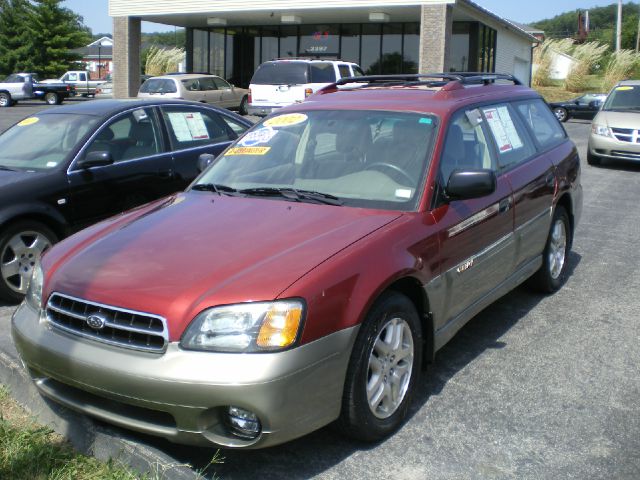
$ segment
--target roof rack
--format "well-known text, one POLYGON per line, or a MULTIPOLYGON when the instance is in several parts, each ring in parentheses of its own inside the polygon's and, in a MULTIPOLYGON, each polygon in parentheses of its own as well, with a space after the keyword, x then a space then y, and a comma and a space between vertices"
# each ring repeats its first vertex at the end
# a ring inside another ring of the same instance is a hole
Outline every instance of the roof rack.
POLYGON ((343 85, 355 83, 368 83, 368 86, 377 86, 382 85, 393 86, 408 85, 406 86, 426 85, 432 87, 445 86, 451 82, 458 82, 457 89, 464 85, 476 85, 480 84, 487 85, 498 80, 512 81, 514 85, 523 85, 515 76, 508 74, 501 74, 481 72, 453 72, 451 73, 402 74, 386 75, 378 75, 354 77, 346 77, 339 80, 327 88, 328 89, 343 85))

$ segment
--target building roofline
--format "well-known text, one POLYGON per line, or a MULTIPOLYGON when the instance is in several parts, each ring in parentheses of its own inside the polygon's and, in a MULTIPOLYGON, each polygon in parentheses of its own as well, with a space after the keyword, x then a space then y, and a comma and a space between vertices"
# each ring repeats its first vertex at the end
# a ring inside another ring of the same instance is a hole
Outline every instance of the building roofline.
POLYGON ((456 4, 457 3, 463 4, 486 15, 490 17, 494 20, 506 26, 512 30, 516 33, 526 38, 533 43, 538 43, 541 41, 525 30, 519 25, 510 21, 510 20, 503 18, 493 12, 471 0, 456 0, 456 4))

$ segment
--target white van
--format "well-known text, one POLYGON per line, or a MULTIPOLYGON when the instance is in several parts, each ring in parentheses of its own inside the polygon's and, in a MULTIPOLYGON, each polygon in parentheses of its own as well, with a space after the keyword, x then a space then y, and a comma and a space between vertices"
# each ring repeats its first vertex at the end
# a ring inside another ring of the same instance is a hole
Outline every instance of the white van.
POLYGON ((294 59, 281 59, 262 63, 255 72, 250 83, 248 114, 253 115, 265 116, 277 109, 293 103, 298 103, 320 89, 342 78, 365 75, 357 64, 343 61, 329 60, 294 59))

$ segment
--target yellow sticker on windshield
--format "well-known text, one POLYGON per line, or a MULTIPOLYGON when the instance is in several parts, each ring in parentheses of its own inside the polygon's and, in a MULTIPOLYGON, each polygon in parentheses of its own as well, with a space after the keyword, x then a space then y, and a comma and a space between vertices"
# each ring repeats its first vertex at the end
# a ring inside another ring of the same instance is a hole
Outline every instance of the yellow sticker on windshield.
POLYGON ((308 118, 305 114, 299 113, 293 113, 291 114, 286 114, 282 115, 266 120, 263 124, 264 126, 273 127, 279 127, 296 125, 305 122, 308 118))
POLYGON ((224 156, 249 155, 264 155, 270 151, 271 147, 234 147, 225 152, 224 156))
POLYGON ((614 89, 617 91, 622 91, 633 90, 634 87, 630 86, 621 86, 614 89))
POLYGON ((28 126, 37 123, 39 120, 39 118, 37 117, 30 117, 23 120, 16 125, 21 126, 28 126))

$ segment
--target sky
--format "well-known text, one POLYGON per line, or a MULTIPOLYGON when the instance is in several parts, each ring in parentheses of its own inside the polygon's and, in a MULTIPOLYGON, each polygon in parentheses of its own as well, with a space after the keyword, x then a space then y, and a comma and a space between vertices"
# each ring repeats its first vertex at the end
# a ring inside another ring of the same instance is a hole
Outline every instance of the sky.
MULTIPOLYGON (((585 9, 596 6, 605 6, 616 2, 612 0, 599 1, 595 0, 537 0, 533 1, 503 0, 473 0, 479 5, 504 18, 522 23, 529 23, 548 18, 569 11, 580 9, 585 9)), ((112 21, 108 14, 108 0, 64 0, 63 5, 84 17, 84 24, 91 28, 93 33, 112 33, 112 21)), ((172 31, 174 27, 146 22, 142 22, 142 32, 167 31, 172 31)))

